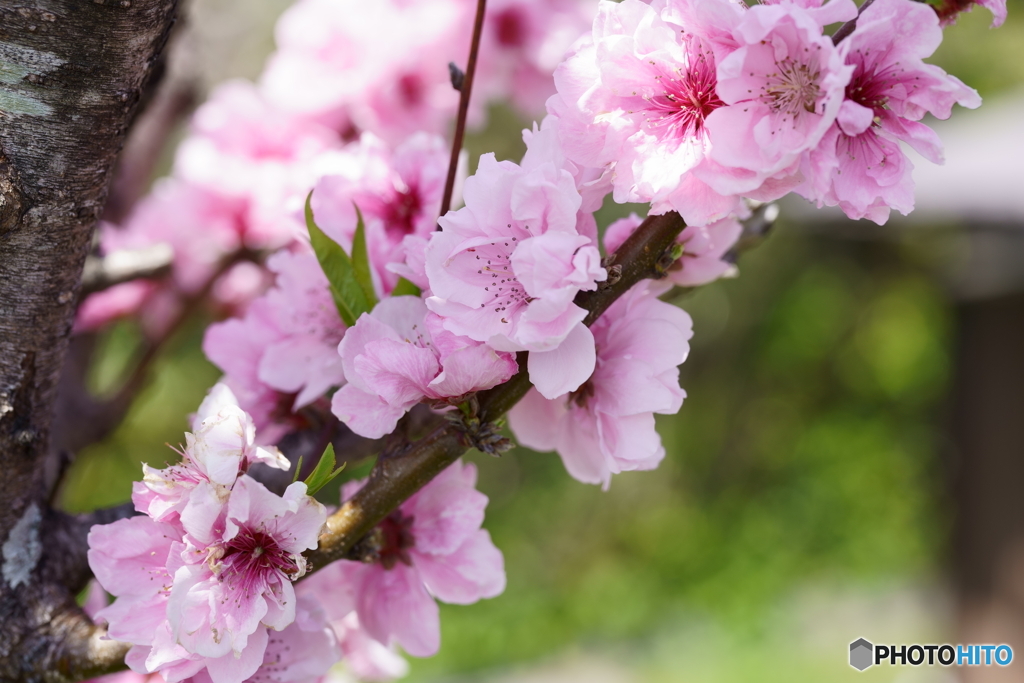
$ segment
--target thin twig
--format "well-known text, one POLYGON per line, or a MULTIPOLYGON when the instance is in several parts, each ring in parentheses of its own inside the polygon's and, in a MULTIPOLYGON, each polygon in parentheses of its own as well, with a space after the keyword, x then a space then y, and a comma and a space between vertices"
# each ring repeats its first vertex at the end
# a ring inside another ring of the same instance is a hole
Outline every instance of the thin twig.
POLYGON ((162 277, 170 273, 173 263, 174 252, 172 247, 165 243, 158 243, 139 249, 114 251, 104 256, 88 256, 84 265, 80 298, 104 290, 119 284, 137 279, 149 279, 162 277))
POLYGON ((478 0, 471 45, 466 69, 461 83, 459 108, 445 188, 439 214, 441 216, 445 215, 450 209, 460 155, 462 148, 471 93, 476 67, 486 8, 486 0, 478 0))
POLYGON ((857 25, 857 21, 862 13, 875 1, 873 0, 866 0, 860 8, 857 17, 845 23, 833 34, 832 39, 834 45, 838 45, 843 40, 853 33, 857 25))

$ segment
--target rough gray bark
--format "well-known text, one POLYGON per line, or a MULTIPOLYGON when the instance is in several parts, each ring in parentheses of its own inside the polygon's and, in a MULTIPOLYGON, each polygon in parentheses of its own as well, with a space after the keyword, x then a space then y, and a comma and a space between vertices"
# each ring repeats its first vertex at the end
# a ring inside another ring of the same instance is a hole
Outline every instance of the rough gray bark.
POLYGON ((51 511, 47 506, 46 459, 56 389, 65 354, 84 262, 94 225, 104 206, 111 170, 138 102, 153 74, 175 16, 176 0, 0 0, 0 472, 0 563, 0 681, 74 681, 114 668, 124 655, 123 645, 99 639, 102 634, 77 608, 73 598, 89 576, 84 559, 84 537, 89 522, 51 511))

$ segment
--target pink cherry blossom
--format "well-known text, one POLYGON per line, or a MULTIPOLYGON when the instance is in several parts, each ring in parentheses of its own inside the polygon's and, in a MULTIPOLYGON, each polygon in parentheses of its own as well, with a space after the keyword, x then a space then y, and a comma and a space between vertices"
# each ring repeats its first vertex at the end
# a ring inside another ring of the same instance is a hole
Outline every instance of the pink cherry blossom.
POLYGON ((384 0, 368 4, 347 0, 303 0, 294 4, 280 19, 276 28, 278 51, 271 57, 260 83, 269 100, 282 108, 315 119, 339 131, 370 131, 392 142, 418 131, 441 133, 454 113, 459 95, 451 86, 447 63, 466 59, 472 17, 462 0, 442 0, 428 3, 384 0))
MULTIPOLYGON (((435 654, 441 644, 438 611, 434 598, 450 603, 467 604, 502 593, 505 586, 504 562, 500 552, 493 544, 487 531, 481 529, 487 497, 475 490, 476 468, 457 461, 410 498, 378 526, 380 544, 377 561, 369 563, 342 560, 320 570, 306 582, 337 597, 336 610, 354 609, 360 625, 371 637, 384 644, 396 642, 411 655, 423 657, 435 654)), ((351 496, 364 482, 353 482, 345 486, 345 497, 351 496)))
MULTIPOLYGON (((545 100, 555 92, 551 74, 570 46, 591 26, 595 2, 584 0, 493 0, 488 2, 476 79, 473 90, 474 96, 489 100, 508 99, 527 116, 532 117, 543 111, 545 100)), ((476 4, 467 0, 469 6, 476 4)))
MULTIPOLYGON (((589 167, 614 166, 614 199, 618 202, 652 202, 652 213, 677 210, 688 223, 703 224, 739 209, 736 197, 715 192, 693 173, 713 145, 705 125, 709 115, 724 104, 716 91, 716 55, 700 26, 690 22, 679 25, 678 2, 648 5, 638 0, 625 0, 620 3, 601 3, 594 23, 592 36, 578 42, 565 62, 554 72, 558 94, 548 101, 548 109, 561 120, 563 146, 570 160, 589 167)), ((739 6, 724 0, 710 0, 709 4, 722 4, 718 11, 733 14, 734 23, 741 16, 739 6)))
POLYGON ((906 0, 877 0, 862 13, 855 31, 843 43, 847 62, 854 69, 837 120, 818 147, 805 158, 804 171, 808 181, 797 191, 820 205, 838 205, 852 218, 867 217, 880 224, 886 222, 891 207, 907 215, 913 208, 912 164, 899 146, 902 141, 933 163, 943 163, 942 144, 932 129, 919 121, 929 112, 938 118, 949 118, 954 103, 973 108, 981 105, 979 94, 936 66, 923 63, 922 59, 931 55, 941 42, 942 31, 934 11, 928 6, 906 0))
POLYGON ((363 216, 368 250, 378 288, 382 294, 390 293, 398 277, 388 268, 388 264, 405 262, 406 238, 426 238, 434 231, 448 170, 450 152, 447 143, 439 136, 418 133, 391 150, 381 139, 366 133, 339 157, 338 173, 323 177, 314 188, 311 204, 318 226, 350 253, 357 222, 356 206, 363 216))
POLYGON ((165 245, 173 251, 172 272, 168 282, 129 282, 90 296, 80 306, 78 329, 95 329, 115 318, 137 313, 145 331, 153 336, 161 334, 179 309, 181 295, 197 294, 208 284, 225 258, 241 247, 243 203, 171 177, 156 181, 151 192, 138 203, 122 225, 103 222, 100 228, 101 248, 104 253, 151 248, 155 245, 165 245))
POLYGON ((851 0, 832 0, 819 9, 808 9, 791 2, 751 7, 732 31, 739 47, 719 61, 717 93, 725 105, 708 115, 706 125, 714 144, 699 175, 719 192, 745 195, 765 200, 778 198, 798 184, 800 155, 816 146, 837 118, 852 68, 844 63, 842 53, 822 31, 822 24, 855 18, 857 9, 851 0))
POLYGON ((612 191, 612 172, 606 168, 586 167, 572 161, 566 156, 561 132, 562 126, 558 117, 548 114, 539 125, 535 123, 532 129, 524 129, 522 135, 527 148, 521 165, 526 168, 532 168, 548 163, 571 174, 582 202, 577 213, 576 224, 576 231, 596 243, 598 238, 597 225, 593 213, 600 209, 606 196, 612 191))
POLYGON ((138 516, 105 525, 96 525, 90 530, 88 538, 88 557, 89 565, 98 583, 108 592, 115 596, 114 602, 98 611, 95 617, 108 623, 108 633, 111 638, 142 646, 150 645, 153 633, 165 617, 173 570, 177 556, 184 547, 181 540, 183 534, 179 526, 158 522, 146 516, 138 516))
POLYGON ((293 114, 273 105, 249 81, 235 80, 219 85, 193 116, 190 133, 177 148, 174 170, 175 177, 237 202, 243 207, 242 236, 246 246, 256 249, 273 249, 287 245, 305 230, 299 218, 303 199, 316 179, 331 166, 331 153, 343 144, 336 132, 311 120, 293 114))
POLYGON ((140 279, 119 284, 86 297, 79 306, 76 314, 74 331, 77 333, 95 331, 112 321, 130 316, 139 311, 145 301, 152 295, 159 285, 153 281, 140 279))
POLYGON ((340 621, 332 623, 338 636, 345 661, 346 668, 359 680, 374 683, 394 680, 405 676, 409 669, 407 662, 395 651, 394 647, 389 647, 372 638, 359 624, 358 615, 353 611, 340 621))
POLYGON ((529 369, 532 381, 545 394, 557 395, 580 385, 593 369, 593 339, 582 322, 586 312, 572 302, 578 291, 593 290, 606 277, 597 246, 576 230, 577 215, 582 201, 571 173, 547 161, 531 167, 496 161, 493 155, 483 155, 476 175, 467 179, 465 187, 466 206, 439 219, 442 230, 432 235, 426 251, 426 272, 433 296, 427 299, 427 307, 442 317, 446 330, 487 344, 500 351, 530 350, 529 369))
POLYGON ((258 447, 255 442, 255 427, 250 416, 240 408, 234 395, 226 385, 217 383, 203 401, 192 421, 192 433, 186 433, 186 445, 182 452, 182 463, 163 469, 155 469, 143 464, 144 479, 133 486, 133 500, 137 509, 160 521, 177 521, 194 488, 205 482, 224 488, 231 488, 238 476, 246 471, 254 463, 259 462, 275 468, 288 470, 290 463, 275 447, 258 447))
MULTIPOLYGON (((667 280, 680 287, 691 287, 706 284, 735 272, 735 265, 724 257, 742 235, 742 226, 735 218, 729 217, 715 222, 707 226, 687 226, 680 235, 677 241, 684 246, 683 255, 668 269, 667 280)), ((607 253, 613 253, 643 221, 636 213, 611 223, 603 236, 607 253)))
MULTIPOLYGON (((312 597, 300 595, 297 599, 296 620, 283 630, 269 632, 263 661, 255 672, 245 679, 246 683, 316 683, 341 657, 337 638, 317 600, 312 597)), ((187 683, 217 683, 207 669, 187 680, 187 683)))
POLYGON ((521 444, 539 450, 557 450, 571 476, 583 482, 600 483, 607 489, 613 474, 625 471, 654 469, 664 457, 664 449, 655 428, 654 413, 672 414, 679 410, 685 394, 679 386, 677 366, 686 359, 692 323, 685 311, 656 299, 658 285, 644 281, 618 300, 591 326, 596 340, 598 358, 594 374, 575 392, 550 400, 533 389, 510 413, 510 426, 521 444))
POLYGON ((316 547, 319 533, 326 519, 326 508, 307 495, 305 483, 295 481, 280 498, 246 475, 241 475, 224 503, 222 494, 208 484, 201 484, 193 491, 188 508, 181 514, 186 546, 182 553, 183 565, 175 572, 167 609, 167 617, 177 644, 194 654, 214 659, 231 654, 255 658, 261 664, 267 641, 265 626, 279 631, 295 621, 296 599, 291 582, 305 574, 305 560, 301 552, 316 547))
POLYGON ((455 335, 443 328, 441 318, 428 311, 422 300, 412 295, 385 299, 376 306, 371 314, 364 314, 343 339, 338 349, 348 383, 335 394, 332 401, 332 411, 356 433, 373 439, 391 433, 400 417, 414 405, 424 400, 459 400, 468 393, 489 388, 508 380, 518 369, 514 354, 499 352, 477 341, 455 335))
POLYGON ((243 318, 230 320, 209 326, 204 339, 203 349, 209 359, 226 373, 226 383, 237 392, 242 407, 252 413, 261 431, 275 421, 309 404, 326 393, 330 388, 344 384, 344 376, 336 348, 346 330, 330 293, 329 285, 313 253, 281 251, 268 258, 267 267, 276 274, 276 283, 265 295, 252 303, 243 318))
POLYGON ((153 244, 166 243, 174 249, 173 278, 176 288, 186 293, 194 293, 204 286, 224 256, 234 252, 241 246, 244 205, 238 201, 193 184, 166 177, 155 184, 151 193, 141 200, 122 226, 105 224, 101 240, 105 251, 148 247, 153 244))

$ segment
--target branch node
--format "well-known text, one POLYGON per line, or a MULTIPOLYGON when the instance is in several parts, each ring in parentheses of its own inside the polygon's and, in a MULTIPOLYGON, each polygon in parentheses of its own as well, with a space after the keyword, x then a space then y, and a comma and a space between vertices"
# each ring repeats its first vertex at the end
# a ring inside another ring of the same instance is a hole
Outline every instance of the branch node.
POLYGON ((616 285, 620 280, 622 276, 622 268, 621 264, 606 264, 607 274, 607 278, 598 284, 598 289, 603 290, 608 289, 616 285))
POLYGON ((457 91, 461 92, 462 90, 465 78, 465 73, 457 66, 455 62, 449 62, 448 66, 452 87, 457 91))
POLYGON ((461 439, 467 447, 471 447, 498 458, 504 452, 511 449, 513 445, 510 439, 501 434, 501 425, 497 422, 482 421, 479 416, 480 408, 476 395, 472 395, 467 401, 459 405, 459 410, 446 413, 445 417, 453 428, 459 433, 461 439))
POLYGON ((684 254, 685 245, 678 243, 673 243, 660 256, 654 266, 654 278, 659 279, 664 278, 673 264, 684 254))

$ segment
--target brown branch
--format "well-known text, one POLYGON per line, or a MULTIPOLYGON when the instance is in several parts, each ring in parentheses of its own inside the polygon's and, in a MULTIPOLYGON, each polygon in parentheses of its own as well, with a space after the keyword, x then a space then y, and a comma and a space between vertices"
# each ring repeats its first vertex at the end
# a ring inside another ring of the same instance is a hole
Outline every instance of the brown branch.
POLYGON ((0 546, 0 681, 70 681, 93 675, 124 655, 124 646, 100 639, 101 633, 77 607, 69 585, 81 579, 80 565, 67 562, 70 537, 57 534, 56 515, 47 507, 47 458, 54 403, 80 287, 80 277, 95 223, 103 208, 116 157, 172 27, 176 9, 175 0, 134 0, 130 3, 98 3, 75 0, 0 0, 0 68, 6 75, 0 86, 0 255, 0 471, 0 546))
POLYGON ((164 243, 157 243, 144 248, 114 251, 104 256, 89 255, 85 262, 80 293, 81 297, 133 280, 159 278, 167 275, 171 272, 174 254, 172 246, 164 243))
POLYGON ((858 16, 846 22, 833 34, 832 39, 834 45, 838 45, 843 40, 853 33, 857 26, 857 21, 862 13, 875 1, 873 0, 867 0, 859 7, 858 16))
MULTIPOLYGON (((457 423, 437 425, 427 436, 409 444, 401 445, 381 455, 365 486, 328 519, 317 550, 307 553, 312 570, 347 556, 354 546, 391 512, 469 449, 478 435, 457 423)), ((621 267, 621 275, 615 283, 593 292, 582 292, 575 302, 589 311, 585 322, 590 325, 617 299, 642 279, 663 276, 665 266, 664 257, 686 225, 678 214, 673 212, 664 215, 648 217, 609 260, 621 267)), ((506 383, 478 395, 477 419, 482 431, 496 421, 527 393, 531 387, 526 370, 527 353, 519 354, 520 371, 506 383)))
POLYGON ((477 5, 470 51, 466 70, 462 75, 460 83, 460 101, 447 177, 439 215, 444 216, 450 209, 459 159, 463 143, 467 116, 481 38, 486 8, 486 0, 478 0, 477 5))

